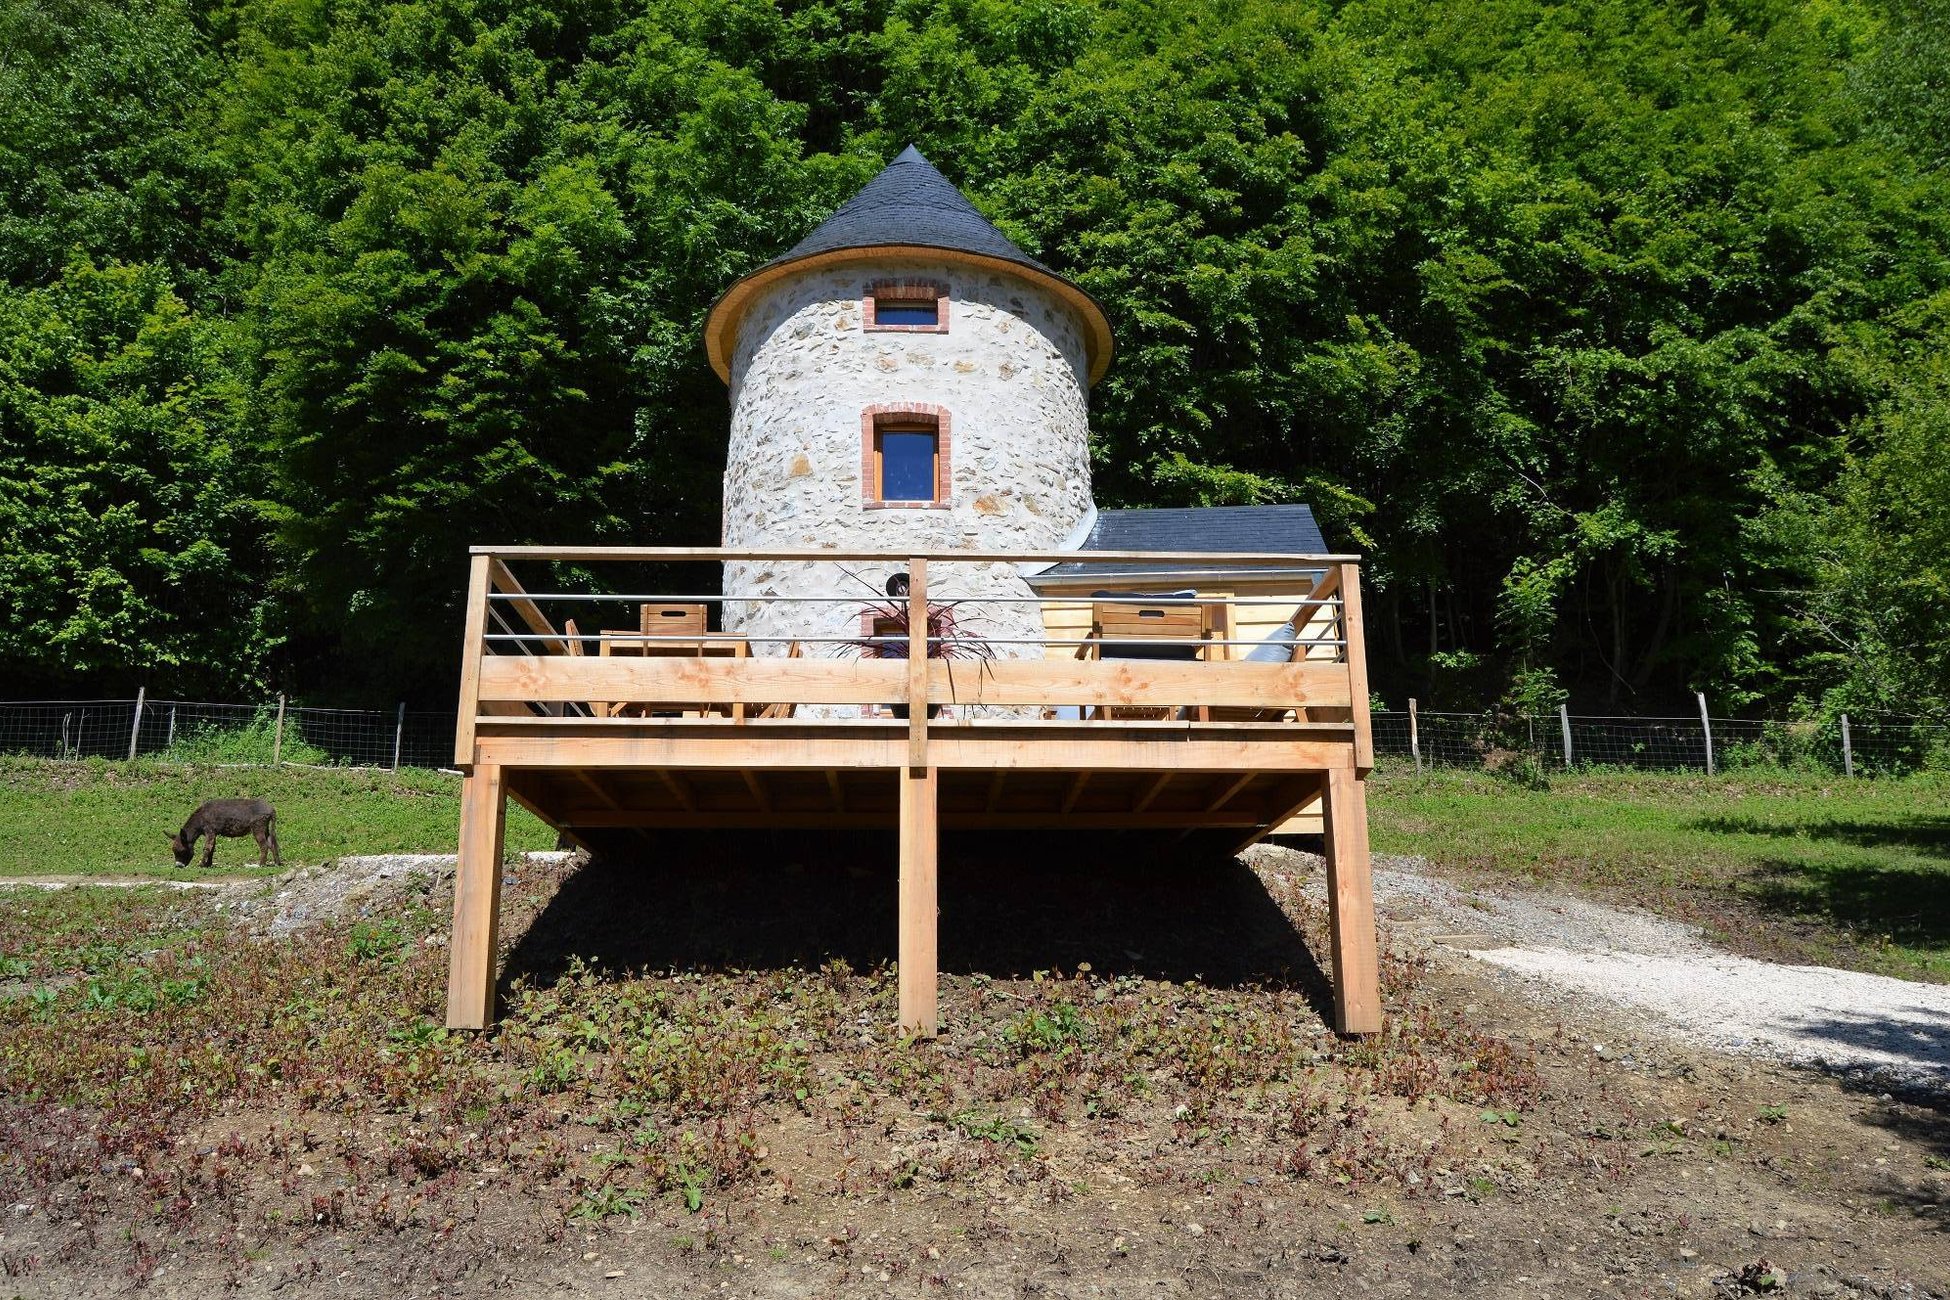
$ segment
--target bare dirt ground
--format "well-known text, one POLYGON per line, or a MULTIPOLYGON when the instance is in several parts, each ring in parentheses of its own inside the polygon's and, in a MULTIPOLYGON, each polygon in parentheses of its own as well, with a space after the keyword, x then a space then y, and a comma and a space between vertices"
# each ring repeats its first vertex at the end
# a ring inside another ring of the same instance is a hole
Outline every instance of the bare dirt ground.
MULTIPOLYGON (((0 1296, 166 1295, 1029 1296, 1950 1296, 1950 1101, 1921 1074, 1900 1085, 1712 1048, 1640 1005, 1483 960, 1554 938, 1561 952, 1593 954, 1630 927, 1530 897, 1464 897, 1397 869, 1382 876, 1389 1034, 1349 1044, 1325 1031, 1322 923, 1313 861, 1281 851, 1121 873, 952 859, 943 864, 943 1037, 921 1045, 891 1035, 891 881, 878 863, 797 863, 773 845, 766 860, 529 862, 510 874, 505 1028, 489 1041, 436 1042, 430 1029, 363 1056, 362 988, 403 1027, 438 1004, 443 887, 437 862, 374 883, 358 870, 252 886, 244 929, 264 935, 282 915, 305 923, 205 953, 214 970, 264 950, 316 955, 262 975, 285 1017, 319 983, 290 1040, 234 1030, 246 1000, 171 1027, 178 1049, 289 1056, 282 1086, 236 1084, 211 1103, 158 1109, 145 1155, 109 1144, 110 1110, 56 1100, 53 1072, 29 1077, 20 1064, 60 1020, 0 1019, 13 1136, 0 1215, 0 1296), (372 924, 404 917, 400 954, 382 967, 366 956, 372 924)), ((169 1082, 202 1088, 216 1071, 184 1065, 169 1082)))

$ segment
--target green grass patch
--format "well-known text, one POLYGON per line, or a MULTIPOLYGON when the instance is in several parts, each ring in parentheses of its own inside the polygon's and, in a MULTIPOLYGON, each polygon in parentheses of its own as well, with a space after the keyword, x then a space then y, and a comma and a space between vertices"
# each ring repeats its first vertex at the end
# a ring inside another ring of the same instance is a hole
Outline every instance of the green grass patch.
MULTIPOLYGON (((202 800, 220 797, 263 797, 276 806, 278 834, 287 866, 313 864, 351 853, 453 852, 458 829, 459 778, 428 771, 315 770, 296 768, 181 766, 141 760, 131 764, 97 760, 69 763, 23 758, 0 759, 0 876, 42 875, 201 876, 200 854, 187 869, 175 867, 166 842, 202 800)), ((505 837, 510 852, 554 847, 554 834, 524 810, 510 805, 505 837)), ((220 840, 215 859, 218 874, 256 873, 257 845, 250 837, 220 840)))
POLYGON ((1720 776, 1602 772, 1549 775, 1541 789, 1485 772, 1444 770, 1418 775, 1391 764, 1372 782, 1372 836, 1377 852, 1423 855, 1449 871, 1514 879, 1533 885, 1595 890, 1706 925, 1720 937, 1761 955, 1844 965, 1914 978, 1950 982, 1950 777, 1939 773, 1876 780, 1752 770, 1720 776), (1744 923, 1756 918, 1781 923, 1753 929, 1744 923))

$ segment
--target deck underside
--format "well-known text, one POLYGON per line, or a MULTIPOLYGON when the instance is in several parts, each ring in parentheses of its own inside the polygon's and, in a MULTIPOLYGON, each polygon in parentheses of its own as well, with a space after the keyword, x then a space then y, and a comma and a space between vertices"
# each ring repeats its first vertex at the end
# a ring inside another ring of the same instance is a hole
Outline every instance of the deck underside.
MULTIPOLYGON (((574 840, 613 829, 877 829, 897 826, 900 773, 910 749, 907 723, 785 723, 703 728, 644 720, 508 720, 483 721, 478 739, 482 755, 504 769, 509 796, 574 840)), ((1019 725, 931 725, 927 761, 938 772, 937 824, 950 830, 1224 831, 1244 844, 1281 826, 1319 797, 1327 768, 1349 766, 1353 755, 1341 728, 1191 727, 1171 723, 1091 724, 1065 728, 1060 736, 1043 722, 1029 735, 1019 725)))

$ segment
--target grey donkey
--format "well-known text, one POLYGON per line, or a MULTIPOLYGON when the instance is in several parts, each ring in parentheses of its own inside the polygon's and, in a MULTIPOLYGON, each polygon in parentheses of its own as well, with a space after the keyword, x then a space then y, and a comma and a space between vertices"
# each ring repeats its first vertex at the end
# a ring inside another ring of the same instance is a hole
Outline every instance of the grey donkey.
POLYGON ((260 867, 265 865, 267 851, 277 865, 283 866, 275 828, 276 811, 270 803, 262 799, 217 799, 204 802, 191 815, 180 832, 170 837, 170 846, 178 866, 188 866, 199 837, 208 837, 201 865, 205 870, 212 867, 217 838, 254 835, 260 850, 260 867))

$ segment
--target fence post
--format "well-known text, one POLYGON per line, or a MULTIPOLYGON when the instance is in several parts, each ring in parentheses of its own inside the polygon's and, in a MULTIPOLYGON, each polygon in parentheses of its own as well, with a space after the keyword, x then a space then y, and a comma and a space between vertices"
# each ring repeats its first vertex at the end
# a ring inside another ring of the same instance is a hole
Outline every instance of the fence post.
POLYGON ((1715 765, 1712 736, 1706 698, 1703 692, 1696 691, 1704 739, 1706 766, 1707 775, 1711 776, 1715 774, 1715 765))
POLYGON ((395 737, 393 749, 392 770, 397 771, 400 765, 405 707, 403 700, 398 706, 396 717, 395 737))
POLYGON ((1560 703, 1560 720, 1564 766, 1568 771, 1573 765, 1573 751, 1571 725, 1568 713, 1568 703, 1560 703))
POLYGON ((168 728, 165 749, 172 748, 176 732, 177 712, 177 705, 171 704, 168 721, 168 728))
POLYGON ((63 714, 60 757, 64 762, 69 758, 70 739, 70 724, 73 717, 72 711, 63 714))
POLYGON ((136 758, 142 717, 146 700, 146 686, 139 686, 137 698, 135 704, 127 758, 132 762, 136 758))
POLYGON ((1411 750, 1418 775, 1423 771, 1423 762, 1419 742, 1419 731, 1417 705, 1416 699, 1412 697, 1408 700, 1408 712, 1411 750))
POLYGON ((1845 712, 1840 715, 1842 749, 1844 764, 1845 776, 1852 778, 1854 774, 1853 767, 1851 730, 1849 717, 1845 712))
POLYGON ((286 705, 286 697, 284 693, 279 694, 274 736, 273 767, 278 766, 281 762, 282 737, 285 723, 286 705))

